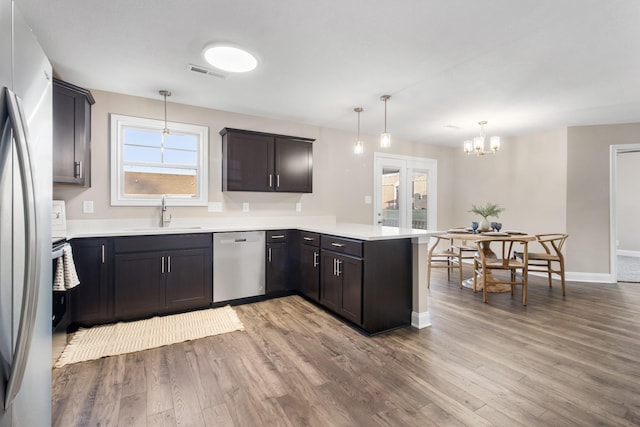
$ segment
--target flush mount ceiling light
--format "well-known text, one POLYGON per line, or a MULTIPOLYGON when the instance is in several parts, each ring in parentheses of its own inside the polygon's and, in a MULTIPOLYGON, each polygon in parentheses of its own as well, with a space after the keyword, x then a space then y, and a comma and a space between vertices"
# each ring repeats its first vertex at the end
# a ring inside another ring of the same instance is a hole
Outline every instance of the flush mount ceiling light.
POLYGON ((384 102, 384 131, 380 137, 380 148, 387 148, 391 146, 391 135, 387 131, 387 100, 392 96, 388 95, 381 95, 380 100, 384 102))
POLYGON ((171 92, 167 90, 161 90, 160 89, 159 94, 164 97, 164 119, 165 125, 163 131, 163 135, 167 135, 171 133, 168 127, 167 120, 167 96, 171 96, 171 92))
POLYGON ((237 47, 221 45, 214 45, 204 48, 203 55, 207 62, 218 69, 229 72, 240 73, 251 71, 257 67, 258 63, 256 57, 244 49, 237 47))
POLYGON ((484 127, 487 123, 487 121, 480 121, 478 124, 481 126, 480 131, 480 136, 474 137, 473 141, 470 140, 464 141, 464 152, 468 155, 474 153, 478 156, 490 153, 495 154, 500 148, 500 136, 494 136, 490 137, 490 150, 485 150, 485 136, 484 127))
POLYGON ((357 107, 353 110, 357 113, 358 117, 358 126, 357 137, 357 141, 354 148, 354 153, 357 154, 362 154, 364 150, 363 145, 360 139, 360 114, 363 110, 363 108, 359 107, 357 107))

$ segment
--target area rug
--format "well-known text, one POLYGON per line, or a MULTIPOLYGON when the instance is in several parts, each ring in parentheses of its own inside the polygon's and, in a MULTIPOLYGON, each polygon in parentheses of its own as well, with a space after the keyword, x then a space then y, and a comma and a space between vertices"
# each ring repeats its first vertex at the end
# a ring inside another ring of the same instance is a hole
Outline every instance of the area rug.
POLYGON ((124 322, 78 330, 66 347, 53 367, 58 368, 68 364, 139 351, 205 337, 245 329, 234 310, 229 305, 219 308, 202 310, 166 316, 131 322, 124 322))

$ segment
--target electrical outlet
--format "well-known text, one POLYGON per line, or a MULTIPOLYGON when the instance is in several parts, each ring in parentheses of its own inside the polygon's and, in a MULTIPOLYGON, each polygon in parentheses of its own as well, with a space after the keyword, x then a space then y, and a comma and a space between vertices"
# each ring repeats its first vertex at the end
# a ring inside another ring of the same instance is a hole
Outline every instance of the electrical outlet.
POLYGON ((242 211, 245 212, 249 212, 249 203, 247 202, 243 202, 242 205, 242 211))
POLYGON ((94 202, 92 201, 83 201, 83 213, 87 214, 91 214, 94 213, 94 202))
POLYGON ((302 206, 301 202, 297 202, 295 205, 295 208, 296 212, 301 212, 302 210, 302 206))
POLYGON ((372 204, 372 197, 368 195, 366 196, 365 197, 365 201, 364 199, 365 204, 372 204))
POLYGON ((222 212, 222 202, 209 202, 208 207, 208 212, 222 212))

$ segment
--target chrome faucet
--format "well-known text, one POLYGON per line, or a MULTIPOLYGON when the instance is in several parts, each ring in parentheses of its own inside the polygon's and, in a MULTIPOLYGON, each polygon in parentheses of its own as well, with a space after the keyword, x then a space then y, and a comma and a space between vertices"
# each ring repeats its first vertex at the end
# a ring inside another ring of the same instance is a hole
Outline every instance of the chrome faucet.
POLYGON ((165 227, 169 225, 171 221, 171 215, 167 210, 166 198, 166 194, 162 195, 161 208, 161 227, 165 227))

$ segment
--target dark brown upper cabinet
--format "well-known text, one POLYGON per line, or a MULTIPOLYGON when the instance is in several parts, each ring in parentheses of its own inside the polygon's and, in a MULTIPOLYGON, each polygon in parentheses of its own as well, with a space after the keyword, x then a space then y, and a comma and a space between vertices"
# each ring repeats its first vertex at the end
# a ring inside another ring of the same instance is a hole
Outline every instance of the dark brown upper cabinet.
POLYGON ((220 132, 222 136, 223 165, 223 191, 289 192, 296 193, 312 193, 312 143, 314 139, 304 138, 227 128, 223 128, 220 132))
POLYGON ((57 184, 66 184, 91 187, 91 107, 95 102, 93 97, 89 91, 66 82, 53 78, 53 182, 57 184))

